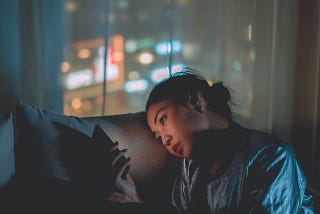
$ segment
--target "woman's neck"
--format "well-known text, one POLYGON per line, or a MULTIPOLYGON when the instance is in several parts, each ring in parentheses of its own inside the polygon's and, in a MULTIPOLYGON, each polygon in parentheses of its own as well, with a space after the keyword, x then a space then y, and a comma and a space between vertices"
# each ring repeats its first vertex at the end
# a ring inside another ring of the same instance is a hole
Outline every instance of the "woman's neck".
POLYGON ((228 129, 229 125, 229 121, 225 118, 215 113, 211 113, 211 111, 208 116, 209 124, 209 129, 218 130, 224 130, 228 129))

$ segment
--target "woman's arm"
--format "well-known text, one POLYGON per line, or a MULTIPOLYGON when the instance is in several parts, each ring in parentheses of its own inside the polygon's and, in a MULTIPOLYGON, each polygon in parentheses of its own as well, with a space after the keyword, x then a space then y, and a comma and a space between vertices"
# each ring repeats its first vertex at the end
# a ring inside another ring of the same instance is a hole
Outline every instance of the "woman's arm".
MULTIPOLYGON (((247 167, 247 177, 245 181, 243 189, 244 195, 241 200, 240 205, 242 211, 249 213, 286 213, 290 214, 295 213, 300 213, 301 209, 306 209, 305 207, 304 201, 306 197, 305 193, 306 185, 306 179, 300 166, 292 150, 289 145, 277 146, 279 145, 271 145, 259 150, 259 152, 252 158, 247 167)), ((313 214, 312 206, 307 209, 313 214)))

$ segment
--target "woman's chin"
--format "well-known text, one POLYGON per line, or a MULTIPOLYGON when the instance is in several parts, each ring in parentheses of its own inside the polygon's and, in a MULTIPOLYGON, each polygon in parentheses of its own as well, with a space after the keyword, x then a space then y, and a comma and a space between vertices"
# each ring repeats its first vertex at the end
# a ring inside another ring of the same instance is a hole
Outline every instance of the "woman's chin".
POLYGON ((191 153, 187 151, 183 151, 181 155, 182 157, 186 159, 190 159, 191 155, 191 153))
POLYGON ((181 154, 171 151, 169 151, 170 154, 178 158, 185 158, 185 157, 182 152, 182 154, 181 154))

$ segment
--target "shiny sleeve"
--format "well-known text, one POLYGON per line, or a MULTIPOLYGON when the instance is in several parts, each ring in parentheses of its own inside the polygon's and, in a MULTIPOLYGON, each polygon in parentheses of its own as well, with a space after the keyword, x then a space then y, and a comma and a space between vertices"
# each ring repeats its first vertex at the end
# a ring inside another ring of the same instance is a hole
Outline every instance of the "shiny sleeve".
POLYGON ((306 179, 300 165, 297 160, 293 151, 289 145, 273 145, 271 146, 267 146, 259 150, 250 160, 246 168, 246 174, 247 176, 244 182, 243 189, 244 194, 240 203, 242 212, 251 213, 279 213, 283 214, 308 213, 313 213, 312 196, 305 195, 306 185, 306 179))

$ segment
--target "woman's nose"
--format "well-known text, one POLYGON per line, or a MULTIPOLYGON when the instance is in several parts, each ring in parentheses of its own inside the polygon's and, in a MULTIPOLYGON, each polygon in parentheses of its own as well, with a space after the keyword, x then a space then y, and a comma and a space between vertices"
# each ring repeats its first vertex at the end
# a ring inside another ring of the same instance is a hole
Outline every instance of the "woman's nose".
POLYGON ((169 136, 165 136, 161 139, 163 139, 163 144, 166 146, 170 146, 171 144, 171 137, 169 136))

